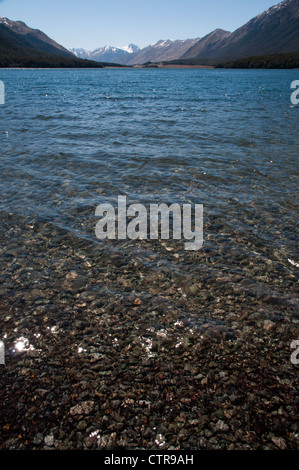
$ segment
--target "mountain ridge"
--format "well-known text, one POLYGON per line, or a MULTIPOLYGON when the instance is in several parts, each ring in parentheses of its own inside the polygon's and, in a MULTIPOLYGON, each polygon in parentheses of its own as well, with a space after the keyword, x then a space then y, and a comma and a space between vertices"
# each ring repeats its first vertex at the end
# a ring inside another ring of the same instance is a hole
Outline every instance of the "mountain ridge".
POLYGON ((103 47, 98 48, 92 51, 87 51, 83 49, 78 48, 78 49, 74 48, 70 49, 70 53, 71 52, 80 58, 99 61, 110 62, 125 63, 127 58, 131 55, 139 51, 139 47, 134 44, 129 44, 128 46, 120 47, 111 46, 107 45, 103 47))
POLYGON ((70 51, 62 46, 52 39, 47 36, 46 34, 39 30, 28 27, 24 22, 20 21, 12 21, 5 17, 0 17, 0 25, 6 28, 12 33, 10 36, 16 35, 18 38, 17 42, 20 43, 21 42, 26 47, 37 49, 43 52, 54 54, 62 55, 68 57, 73 57, 70 51))
POLYGON ((189 51, 179 59, 188 59, 192 58, 196 59, 205 58, 219 60, 225 60, 236 59, 251 56, 279 53, 299 52, 299 4, 298 0, 284 0, 261 13, 233 32, 229 36, 214 44, 212 48, 201 50, 200 43, 194 45, 193 49, 189 51))
POLYGON ((162 39, 153 44, 147 46, 141 49, 137 46, 133 44, 124 47, 106 46, 91 51, 87 51, 83 49, 71 49, 69 50, 78 57, 101 61, 108 61, 111 59, 115 62, 125 65, 134 65, 137 63, 143 63, 158 60, 170 60, 175 59, 183 54, 194 43, 199 39, 173 40, 169 39, 165 40, 162 39))

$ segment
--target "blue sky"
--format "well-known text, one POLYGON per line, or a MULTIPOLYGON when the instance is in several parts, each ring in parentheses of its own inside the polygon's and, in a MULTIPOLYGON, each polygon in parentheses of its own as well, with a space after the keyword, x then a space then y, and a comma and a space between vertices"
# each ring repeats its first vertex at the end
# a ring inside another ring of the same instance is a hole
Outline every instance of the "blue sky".
POLYGON ((123 46, 132 42, 142 47, 162 39, 181 39, 202 37, 218 27, 231 31, 236 29, 264 10, 280 2, 276 0, 83 0, 0 0, 0 15, 13 20, 22 20, 31 27, 40 29, 65 47, 80 47, 90 50, 106 45, 123 46))

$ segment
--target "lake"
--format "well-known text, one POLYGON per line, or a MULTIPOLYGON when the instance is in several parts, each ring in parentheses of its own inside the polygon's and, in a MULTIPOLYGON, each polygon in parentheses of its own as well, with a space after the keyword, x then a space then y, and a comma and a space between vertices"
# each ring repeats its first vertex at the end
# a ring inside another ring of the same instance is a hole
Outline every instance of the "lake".
MULTIPOLYGON (((291 83, 299 77, 297 71, 272 70, 170 69, 101 69, 97 70, 0 70, 0 77, 6 88, 6 103, 0 107, 0 203, 1 263, 0 310, 2 314, 0 337, 4 340, 7 359, 15 369, 7 378, 10 388, 18 392, 22 367, 42 377, 49 376, 66 401, 65 390, 71 391, 72 383, 84 383, 82 401, 96 390, 102 398, 108 391, 98 391, 99 383, 94 374, 101 370, 101 381, 118 397, 118 383, 135 395, 131 385, 136 378, 142 400, 154 393, 161 384, 163 406, 171 406, 165 390, 171 390, 173 403, 181 403, 181 396, 186 397, 185 408, 194 419, 194 376, 199 378, 212 404, 214 394, 205 381, 212 361, 217 375, 219 345, 227 364, 254 363, 256 368, 269 367, 271 380, 288 364, 286 374, 290 379, 290 343, 298 333, 298 297, 296 289, 298 278, 298 106, 291 104, 291 83), (182 240, 100 240, 95 236, 96 207, 100 204, 116 205, 118 196, 126 196, 129 204, 203 204, 203 247, 197 251, 185 251, 182 240), (184 381, 172 382, 173 368, 183 373, 184 381), (262 362, 276 354, 276 362, 262 362), (154 376, 158 367, 162 376, 154 376)), ((198 448, 192 436, 201 436, 198 424, 191 424, 185 437, 181 448, 198 448)), ((172 440, 157 423, 154 441, 161 448, 169 448, 172 440)), ((238 395, 240 388, 225 381, 219 385, 220 403, 233 392, 238 395)), ((52 397, 47 399, 61 421, 66 416, 65 406, 52 397)), ((99 413, 95 421, 93 438, 105 428, 99 413)), ((252 445, 263 445, 263 433, 254 429, 258 436, 252 445)), ((284 435, 290 449, 294 445, 287 428, 284 435)), ((76 438, 70 438, 65 448, 77 447, 76 438)), ((182 408, 171 405, 176 417, 182 408)), ((220 370, 233 371, 219 361, 220 370)), ((263 383, 265 396, 270 396, 268 387, 263 383)), ((143 445, 135 435, 132 442, 143 445)), ((141 422, 136 429, 143 433, 141 422)))

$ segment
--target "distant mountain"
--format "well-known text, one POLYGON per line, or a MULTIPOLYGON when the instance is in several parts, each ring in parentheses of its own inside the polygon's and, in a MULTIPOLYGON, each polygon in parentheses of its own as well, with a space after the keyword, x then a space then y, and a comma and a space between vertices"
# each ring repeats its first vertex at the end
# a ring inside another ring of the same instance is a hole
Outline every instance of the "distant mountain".
POLYGON ((71 49, 69 50, 78 57, 93 60, 109 62, 114 62, 125 65, 143 64, 147 62, 170 61, 178 58, 183 54, 194 44, 198 41, 198 39, 176 40, 167 39, 169 40, 160 40, 156 43, 141 49, 137 46, 133 44, 122 48, 107 46, 91 51, 87 51, 83 49, 71 49))
POLYGON ((187 59, 199 56, 204 54, 205 58, 209 57, 209 52, 214 50, 222 44, 226 39, 230 37, 231 33, 227 31, 221 29, 217 29, 195 42, 179 59, 187 59))
POLYGON ((85 50, 86 49, 80 48, 71 48, 70 51, 73 54, 77 57, 80 58, 85 59, 89 58, 89 56, 90 52, 85 50))
POLYGON ((257 16, 231 34, 217 41, 213 44, 209 44, 205 48, 201 40, 180 57, 182 59, 212 59, 219 61, 235 59, 246 57, 280 53, 299 52, 299 0, 284 0, 284 1, 270 8, 257 16))
POLYGON ((70 49, 70 51, 78 57, 85 59, 95 60, 99 62, 110 62, 123 64, 127 62, 131 56, 131 55, 136 53, 140 50, 139 47, 133 44, 123 47, 114 47, 106 45, 107 46, 91 51, 87 51, 83 49, 70 49))
POLYGON ((124 63, 127 65, 143 64, 147 62, 151 62, 170 61, 178 58, 184 54, 198 39, 174 40, 169 39, 167 40, 160 40, 154 44, 148 46, 142 49, 138 52, 128 57, 128 59, 124 63))

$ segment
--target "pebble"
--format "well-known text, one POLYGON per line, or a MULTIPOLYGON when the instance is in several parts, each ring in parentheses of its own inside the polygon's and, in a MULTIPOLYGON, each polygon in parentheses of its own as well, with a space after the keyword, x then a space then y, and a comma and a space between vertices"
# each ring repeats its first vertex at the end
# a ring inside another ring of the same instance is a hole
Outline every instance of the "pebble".
POLYGON ((265 320, 264 323, 264 328, 266 331, 270 331, 275 327, 275 323, 270 320, 265 320))
POLYGON ((216 424, 216 431, 224 432, 225 433, 229 431, 229 427, 224 421, 220 420, 218 420, 216 424))
POLYGON ((76 426, 78 430, 82 430, 86 429, 88 425, 87 426, 87 422, 85 420, 81 420, 77 425, 78 426, 76 426))
POLYGON ((272 437, 272 441, 275 445, 277 447, 282 450, 286 450, 287 449, 287 445, 284 439, 280 437, 272 437))
POLYGON ((91 413, 94 407, 94 401, 86 401, 76 405, 70 409, 70 414, 73 415, 87 415, 91 413))
POLYGON ((44 441, 45 445, 49 447, 52 447, 54 444, 54 436, 52 435, 47 435, 46 437, 45 435, 44 441))
POLYGON ((36 434, 35 438, 34 436, 33 442, 35 445, 39 445, 43 442, 44 438, 43 434, 39 433, 37 434, 36 434))

